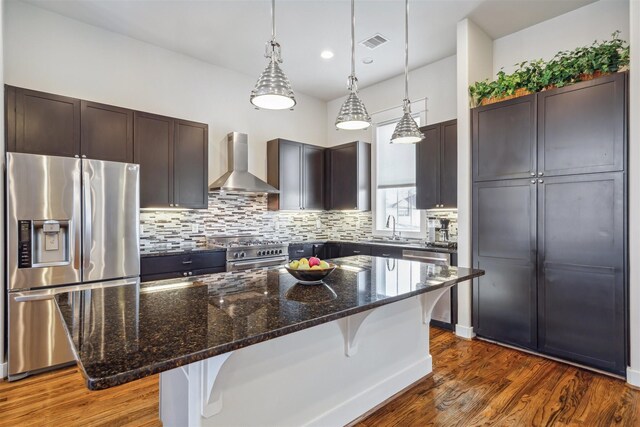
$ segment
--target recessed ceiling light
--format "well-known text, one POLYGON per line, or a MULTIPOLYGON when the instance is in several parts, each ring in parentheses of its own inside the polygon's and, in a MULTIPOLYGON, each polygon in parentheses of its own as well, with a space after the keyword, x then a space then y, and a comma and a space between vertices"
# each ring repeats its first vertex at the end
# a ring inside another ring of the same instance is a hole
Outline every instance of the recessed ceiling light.
POLYGON ((325 50, 321 52, 320 56, 324 59, 329 59, 333 58, 334 54, 333 52, 328 50, 325 50))
POLYGON ((366 57, 362 59, 362 61, 363 63, 368 65, 374 62, 373 58, 369 57, 366 57))

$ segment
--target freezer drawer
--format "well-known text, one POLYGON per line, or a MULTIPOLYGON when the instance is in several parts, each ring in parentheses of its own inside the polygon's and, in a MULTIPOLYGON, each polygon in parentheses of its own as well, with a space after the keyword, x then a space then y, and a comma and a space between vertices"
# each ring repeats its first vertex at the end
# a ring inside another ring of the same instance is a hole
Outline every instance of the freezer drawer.
POLYGON ((30 296, 26 293, 9 294, 8 301, 9 314, 8 319, 9 324, 8 343, 8 374, 10 380, 18 379, 43 369, 74 362, 74 356, 62 319, 52 295, 48 296, 30 296))
MULTIPOLYGON (((115 308, 123 312, 117 317, 123 321, 109 325, 110 329, 118 328, 118 333, 114 334, 137 344, 137 328, 139 279, 116 280, 85 285, 76 285, 22 292, 8 292, 8 373, 10 382, 38 372, 74 362, 75 358, 70 340, 64 325, 60 310, 75 315, 81 311, 91 310, 99 315, 104 315, 105 307, 100 305, 90 306, 84 303, 86 299, 98 301, 96 297, 104 288, 117 287, 128 293, 128 304, 115 308), (57 305, 55 298, 59 299, 60 309, 57 305)), ((74 338, 82 341, 87 334, 104 333, 106 331, 95 331, 92 325, 74 325, 72 332, 74 338)), ((98 355, 101 349, 94 349, 98 355)))

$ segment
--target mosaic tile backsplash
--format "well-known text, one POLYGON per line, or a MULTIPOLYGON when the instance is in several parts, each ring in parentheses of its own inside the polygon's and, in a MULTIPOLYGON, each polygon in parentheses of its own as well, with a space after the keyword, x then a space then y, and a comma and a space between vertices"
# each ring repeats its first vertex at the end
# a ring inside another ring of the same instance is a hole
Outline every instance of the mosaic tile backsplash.
MULTIPOLYGON (((175 211, 163 210, 144 210, 140 212, 141 230, 141 249, 178 247, 193 245, 198 246, 205 245, 207 236, 224 235, 252 234, 291 242, 298 241, 331 240, 358 241, 372 237, 373 222, 371 212, 328 211, 300 212, 269 211, 267 207, 267 195, 258 195, 223 193, 209 193, 208 210, 175 211)), ((455 218, 455 214, 445 213, 436 215, 455 218)), ((450 229, 453 238, 453 228, 458 229, 453 220, 450 229)))

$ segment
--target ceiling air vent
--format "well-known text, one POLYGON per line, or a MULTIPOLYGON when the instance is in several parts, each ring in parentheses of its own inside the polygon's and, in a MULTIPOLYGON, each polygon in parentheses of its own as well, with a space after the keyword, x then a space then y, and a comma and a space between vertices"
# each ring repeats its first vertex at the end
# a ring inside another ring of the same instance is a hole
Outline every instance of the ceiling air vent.
POLYGON ((360 42, 360 44, 372 50, 378 47, 387 42, 389 40, 380 34, 378 33, 360 42))

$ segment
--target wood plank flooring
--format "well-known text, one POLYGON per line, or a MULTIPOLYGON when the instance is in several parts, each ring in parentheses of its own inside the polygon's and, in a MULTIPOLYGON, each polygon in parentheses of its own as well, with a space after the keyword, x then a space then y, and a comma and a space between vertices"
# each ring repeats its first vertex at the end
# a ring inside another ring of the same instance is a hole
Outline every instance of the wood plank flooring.
MULTIPOLYGON (((629 388, 624 382, 567 365, 484 342, 457 339, 452 333, 433 328, 431 349, 434 360, 434 373, 418 383, 357 423, 358 427, 389 426, 640 426, 640 391, 629 388)), ((76 367, 45 374, 13 383, 0 382, 0 426, 138 426, 149 427, 162 425, 158 417, 158 375, 122 386, 96 392, 87 391, 76 367)))
POLYGON ((477 340, 471 341, 456 339, 451 332, 431 328, 431 350, 434 360, 434 372, 356 424, 360 427, 385 426, 601 426, 640 426, 640 391, 629 388, 624 381, 598 374, 568 365, 477 340))

